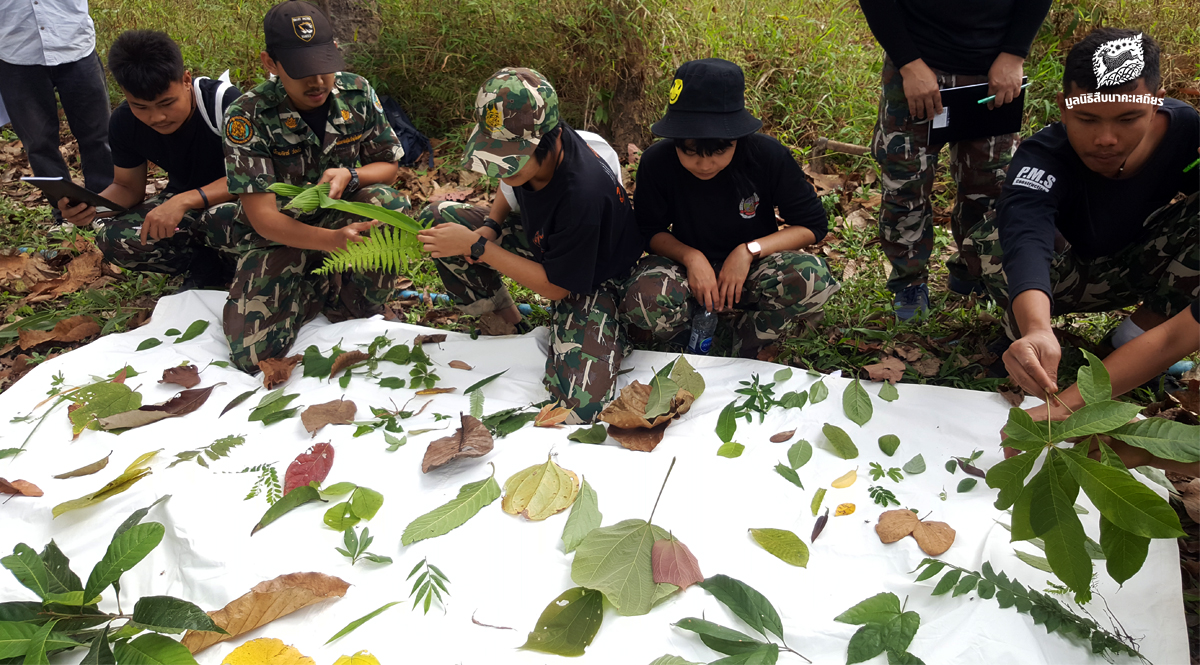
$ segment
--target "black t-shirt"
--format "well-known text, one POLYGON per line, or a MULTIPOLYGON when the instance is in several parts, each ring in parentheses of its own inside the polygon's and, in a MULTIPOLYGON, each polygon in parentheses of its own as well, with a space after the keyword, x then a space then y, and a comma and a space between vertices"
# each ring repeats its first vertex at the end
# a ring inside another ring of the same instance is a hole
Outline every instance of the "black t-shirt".
MULTIPOLYGON (((168 135, 161 134, 136 118, 126 102, 122 102, 112 113, 110 118, 109 137, 114 165, 121 168, 136 168, 150 162, 166 171, 169 179, 165 192, 173 194, 205 186, 226 176, 223 141, 223 136, 212 131, 203 120, 198 108, 194 108, 190 118, 174 132, 168 135)), ((221 109, 240 97, 240 91, 235 87, 227 89, 221 109)), ((205 81, 200 84, 208 90, 207 84, 220 85, 218 81, 205 81)))
POLYGON ((931 68, 951 73, 979 75, 987 74, 996 56, 1003 52, 1025 57, 1052 4, 1050 0, 859 0, 873 34, 898 68, 920 57, 931 68))
POLYGON ((642 254, 643 244, 637 228, 629 196, 609 167, 572 128, 563 123, 562 138, 563 156, 550 182, 540 190, 535 191, 527 185, 514 188, 514 193, 521 210, 521 220, 535 260, 543 266, 551 283, 577 294, 589 294, 607 280, 628 275, 642 254))
POLYGON ((322 105, 314 109, 306 111, 297 111, 300 116, 316 136, 318 145, 323 145, 326 133, 326 129, 328 116, 332 95, 330 95, 322 105))
POLYGON ((735 156, 731 165, 707 181, 695 177, 680 163, 673 140, 662 140, 650 146, 643 154, 638 167, 635 206, 639 228, 647 243, 656 233, 668 231, 681 242, 702 252, 711 261, 723 261, 736 246, 779 231, 776 208, 786 224, 808 227, 819 241, 827 234, 827 216, 820 201, 788 149, 772 137, 754 134, 738 142, 735 151, 748 153, 735 156), (739 161, 743 164, 740 177, 733 172, 739 161))
POLYGON ((1007 179, 997 204, 998 226, 1010 299, 1031 288, 1051 294, 1049 267, 1054 256, 1055 228, 1072 245, 1072 251, 1086 260, 1110 255, 1144 238, 1143 223, 1150 214, 1169 203, 1178 193, 1194 193, 1200 185, 1200 176, 1182 170, 1196 158, 1200 137, 1200 115, 1190 104, 1167 98, 1158 112, 1167 114, 1170 124, 1154 153, 1134 176, 1126 179, 1110 179, 1088 169, 1072 148, 1061 122, 1050 125, 1021 143, 1008 169, 1007 179))

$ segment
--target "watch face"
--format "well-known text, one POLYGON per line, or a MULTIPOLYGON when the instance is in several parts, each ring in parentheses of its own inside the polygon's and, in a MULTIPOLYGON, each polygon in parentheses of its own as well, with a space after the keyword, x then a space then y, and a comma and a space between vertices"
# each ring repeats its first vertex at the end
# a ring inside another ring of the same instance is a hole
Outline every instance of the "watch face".
POLYGON ((761 246, 757 241, 753 242, 747 243, 747 248, 752 254, 756 256, 761 253, 761 246))

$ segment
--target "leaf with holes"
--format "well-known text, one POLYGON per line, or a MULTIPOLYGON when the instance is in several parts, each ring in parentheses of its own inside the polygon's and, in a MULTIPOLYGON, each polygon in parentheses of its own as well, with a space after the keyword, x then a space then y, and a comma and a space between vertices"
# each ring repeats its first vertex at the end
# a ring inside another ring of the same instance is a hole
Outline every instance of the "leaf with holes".
POLYGON ((563 656, 582 656, 598 631, 603 618, 603 595, 600 591, 576 587, 562 593, 548 605, 539 617, 533 631, 529 633, 527 640, 520 648, 563 656))

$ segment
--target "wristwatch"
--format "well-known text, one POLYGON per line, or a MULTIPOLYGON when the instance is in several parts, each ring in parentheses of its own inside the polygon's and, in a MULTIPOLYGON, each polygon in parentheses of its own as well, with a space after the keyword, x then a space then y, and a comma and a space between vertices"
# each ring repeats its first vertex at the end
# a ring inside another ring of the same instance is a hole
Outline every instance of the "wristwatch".
POLYGON ((487 243, 488 242, 486 238, 480 237, 476 242, 471 245, 470 253, 471 259, 479 260, 483 255, 486 249, 487 243))
POLYGON ((752 241, 745 244, 748 250, 752 255, 756 259, 760 257, 762 250, 760 243, 756 241, 752 241))
POLYGON ((356 191, 359 186, 359 179, 357 171, 354 167, 348 167, 350 174, 350 180, 345 191, 351 192, 356 191))

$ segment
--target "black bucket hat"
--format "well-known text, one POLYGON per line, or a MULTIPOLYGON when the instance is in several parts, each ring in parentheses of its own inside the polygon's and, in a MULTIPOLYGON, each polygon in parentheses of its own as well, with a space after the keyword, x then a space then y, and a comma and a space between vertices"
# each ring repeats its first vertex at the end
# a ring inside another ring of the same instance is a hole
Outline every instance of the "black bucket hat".
POLYGON ((726 60, 712 58, 686 62, 677 69, 669 96, 669 103, 665 116, 651 127, 651 131, 658 137, 676 139, 737 139, 756 132, 762 127, 762 122, 745 110, 745 85, 743 72, 739 66, 726 60))
POLYGON ((297 0, 289 0, 273 6, 265 16, 263 22, 267 51, 275 56, 289 77, 296 79, 342 71, 347 67, 335 43, 332 26, 325 15, 314 5, 297 0))

